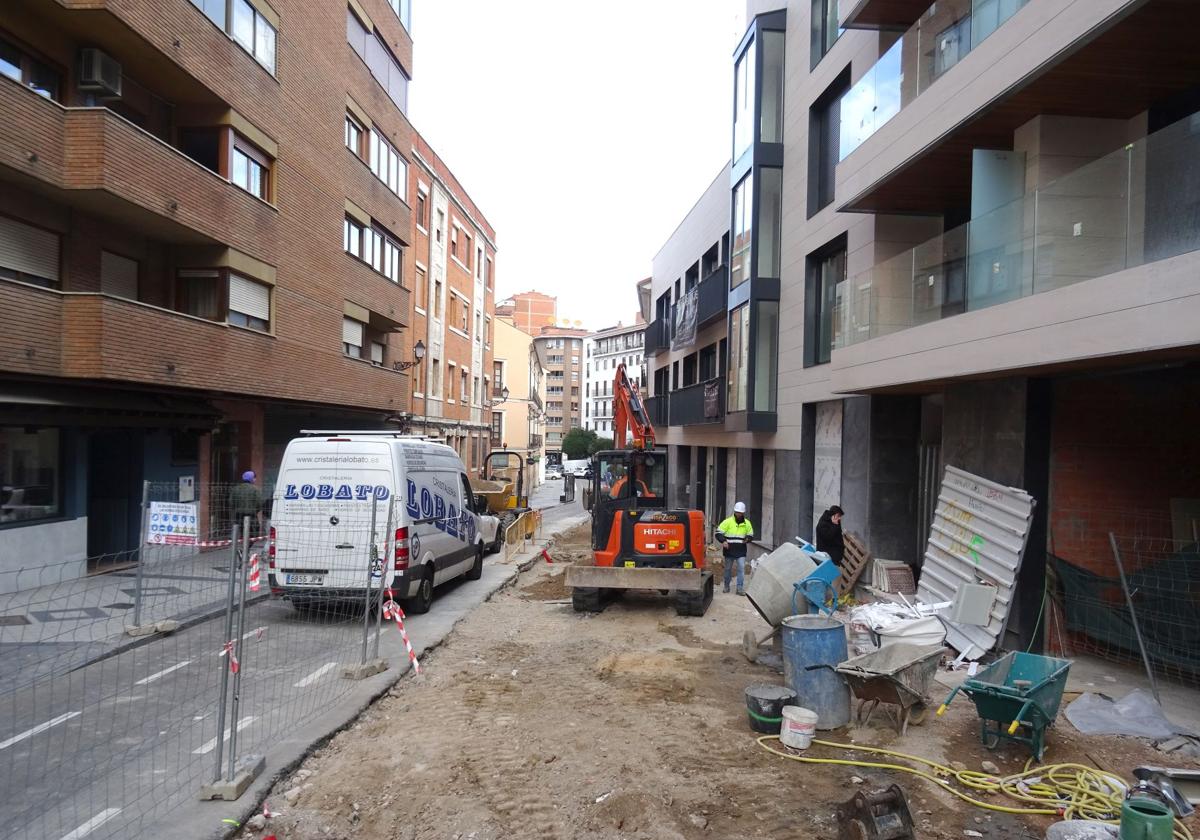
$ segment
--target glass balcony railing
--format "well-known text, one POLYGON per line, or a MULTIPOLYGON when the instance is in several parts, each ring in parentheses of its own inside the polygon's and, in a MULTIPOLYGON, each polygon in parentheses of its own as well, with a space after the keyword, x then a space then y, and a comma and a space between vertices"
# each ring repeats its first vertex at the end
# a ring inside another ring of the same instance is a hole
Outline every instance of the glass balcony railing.
POLYGON ((918 20, 841 99, 840 116, 839 160, 843 160, 914 99, 940 78, 1026 4, 1030 0, 939 0, 927 9, 918 20))
POLYGON ((843 347, 951 316, 1059 288, 1200 249, 1200 112, 1086 165, 1018 199, 902 253, 838 284, 834 315, 834 347, 843 347))

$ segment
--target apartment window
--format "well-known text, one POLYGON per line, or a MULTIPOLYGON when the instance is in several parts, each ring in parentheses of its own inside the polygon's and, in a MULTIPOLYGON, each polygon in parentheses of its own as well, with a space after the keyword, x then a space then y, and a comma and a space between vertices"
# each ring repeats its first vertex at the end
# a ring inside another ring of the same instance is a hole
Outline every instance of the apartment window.
POLYGON ((485 328, 484 337, 485 344, 490 345, 492 341, 492 319, 485 316, 484 321, 485 328))
POLYGON ((101 251, 100 289, 102 293, 131 300, 138 300, 139 278, 139 263, 135 260, 107 251, 101 251))
POLYGON ((407 162, 383 135, 377 127, 373 127, 369 135, 368 164, 371 170, 381 182, 387 185, 390 190, 402 199, 406 199, 407 171, 407 162))
POLYGON ((460 299, 461 313, 461 328, 464 333, 468 332, 469 328, 470 312, 470 306, 469 302, 460 299))
POLYGON ((0 460, 0 525, 4 524, 54 518, 62 514, 60 430, 51 428, 41 429, 29 426, 0 427, 0 451, 6 454, 0 460))
POLYGON ((784 32, 775 30, 765 30, 760 35, 763 50, 760 102, 759 138, 762 143, 783 143, 784 71, 784 32))
POLYGON ((805 357, 806 366, 828 363, 838 339, 837 319, 841 294, 847 277, 847 243, 844 234, 806 259, 805 322, 804 334, 806 338, 805 357))
POLYGON ((729 374, 727 385, 727 411, 731 412, 747 410, 749 351, 749 303, 736 308, 731 315, 729 345, 730 349, 729 374))
POLYGON ((732 159, 735 163, 750 147, 753 137, 755 78, 756 46, 752 39, 737 61, 735 68, 733 153, 732 159))
POLYGON ((220 310, 221 284, 221 272, 215 269, 181 269, 177 272, 176 293, 176 310, 186 314, 209 320, 216 321, 223 317, 220 310))
POLYGON ((423 311, 428 305, 428 298, 427 275, 425 269, 419 266, 415 268, 415 287, 414 291, 416 307, 423 311))
POLYGON ((482 326, 483 322, 481 313, 477 311, 475 317, 475 325, 474 340, 478 343, 482 343, 482 326))
POLYGON ((484 277, 486 288, 490 291, 492 287, 492 277, 493 261, 489 256, 485 261, 484 277))
POLYGON ((15 280, 49 288, 58 288, 60 281, 60 236, 54 232, 20 222, 5 216, 0 216, 0 278, 15 280))
POLYGON ((0 39, 0 75, 4 75, 41 95, 56 101, 60 99, 60 76, 56 70, 6 41, 0 39))
POLYGON ((348 317, 344 317, 342 330, 343 344, 343 351, 345 355, 355 358, 361 358, 364 344, 365 326, 361 321, 348 317))
POLYGON ((758 412, 776 412, 777 394, 777 375, 779 355, 779 301, 760 301, 755 304, 756 310, 755 333, 756 337, 754 375, 754 390, 753 409, 758 412))
POLYGON ((227 19, 227 4, 228 0, 191 0, 192 4, 195 6, 223 31, 227 29, 226 23, 227 19))
POLYGON ((442 390, 442 370, 440 360, 435 357, 432 359, 431 368, 430 393, 440 399, 442 390))
POLYGON ((498 441, 502 439, 503 425, 503 412, 492 412, 491 421, 491 435, 492 439, 498 441))
POLYGON ((443 238, 443 232, 446 222, 445 213, 441 210, 437 210, 437 227, 435 235, 438 242, 442 242, 443 238))
POLYGON ((732 228, 734 235, 733 249, 731 262, 730 283, 731 288, 736 287, 750 278, 752 249, 753 172, 750 172, 733 190, 733 215, 732 228))
POLYGON ((419 395, 423 394, 423 366, 419 364, 411 368, 412 384, 412 389, 414 393, 419 395))
POLYGON ((451 256, 458 258, 458 228, 453 225, 450 235, 450 250, 451 256))
POLYGON ((471 241, 472 237, 464 232, 463 261, 469 273, 473 265, 471 264, 472 254, 471 241))
POLYGON ((424 191, 419 189, 418 191, 416 207, 416 224, 423 230, 427 229, 428 225, 428 199, 427 195, 424 191))
POLYGON ((347 215, 344 220, 344 250, 349 254, 368 264, 376 271, 398 285, 401 281, 402 261, 402 250, 400 244, 391 234, 376 226, 367 226, 347 215))
POLYGON ((389 5, 400 20, 406 30, 411 30, 411 0, 388 0, 389 5))
POLYGON ((476 277, 478 278, 482 277, 483 267, 483 254, 482 247, 478 246, 476 248, 476 258, 475 265, 476 277))
POLYGON ((441 280, 435 280, 434 287, 434 298, 433 305, 435 318, 441 318, 443 305, 442 301, 443 297, 443 285, 441 280))
POLYGON ((700 381, 707 381, 717 377, 717 345, 714 343, 702 348, 699 352, 699 377, 700 381))
POLYGON ((937 35, 934 40, 932 78, 936 79, 953 67, 972 49, 972 36, 971 31, 972 15, 968 14, 966 16, 952 24, 937 35))
POLYGON ((470 393, 469 390, 469 373, 465 370, 460 370, 460 399, 465 404, 468 402, 470 393))
POLYGON ((481 395, 480 390, 480 379, 477 375, 472 378, 472 403, 476 405, 480 404, 481 395))
POLYGON ((493 361, 493 381, 494 395, 498 395, 502 389, 504 381, 504 365, 503 361, 493 361))
POLYGON ((265 332, 270 329, 270 305, 271 291, 269 286, 254 281, 231 273, 228 284, 228 309, 227 320, 229 324, 265 332))
POLYGON ((271 162, 267 156, 235 133, 232 154, 231 182, 266 202, 270 200, 270 174, 271 162))
POLYGON ((397 60, 378 33, 370 31, 348 6, 347 11, 347 40, 356 53, 365 63, 373 76, 396 105, 402 113, 406 113, 408 78, 397 60))
POLYGON ((759 194, 758 223, 756 229, 758 261, 757 276, 773 278, 780 276, 781 221, 782 215, 782 168, 764 167, 759 170, 759 194))
POLYGON ((384 362, 385 344, 377 341, 370 342, 370 359, 372 364, 378 366, 382 366, 384 362))
POLYGON ((811 21, 811 40, 810 69, 815 68, 836 42, 842 31, 839 26, 840 17, 838 0, 812 0, 811 21))
POLYGON ((367 129, 352 114, 347 113, 345 119, 345 136, 344 140, 346 147, 352 151, 357 157, 364 158, 364 139, 367 134, 367 129))
POLYGON ((246 0, 231 0, 231 18, 229 34, 266 69, 274 75, 276 58, 276 31, 263 15, 246 0))
POLYGON ((836 176, 836 167, 839 160, 841 121, 841 98, 849 87, 850 71, 848 66, 824 93, 815 101, 810 110, 808 181, 808 214, 810 218, 833 201, 836 176))
POLYGON ((457 366, 455 362, 448 362, 447 368, 447 374, 445 380, 445 398, 450 401, 454 400, 455 371, 457 366))

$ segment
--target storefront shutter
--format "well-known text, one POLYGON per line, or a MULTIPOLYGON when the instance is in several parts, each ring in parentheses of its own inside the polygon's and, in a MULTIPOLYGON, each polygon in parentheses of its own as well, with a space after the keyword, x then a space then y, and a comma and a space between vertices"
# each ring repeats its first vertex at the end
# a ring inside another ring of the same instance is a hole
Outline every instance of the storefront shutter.
POLYGON ((60 238, 56 233, 22 223, 0 215, 0 267, 35 276, 55 283, 59 282, 60 238))
POLYGON ((102 251, 101 256, 101 291, 105 294, 113 295, 131 300, 138 300, 138 262, 110 252, 102 251))
POLYGON ((229 278, 229 309, 266 322, 270 322, 270 292, 267 286, 248 280, 232 273, 229 278))

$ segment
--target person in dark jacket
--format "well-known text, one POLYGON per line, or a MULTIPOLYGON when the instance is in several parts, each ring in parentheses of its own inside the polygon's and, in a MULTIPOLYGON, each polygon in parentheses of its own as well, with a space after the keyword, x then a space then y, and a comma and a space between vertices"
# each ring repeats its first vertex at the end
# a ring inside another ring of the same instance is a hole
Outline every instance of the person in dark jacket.
POLYGON ((844 553, 844 543, 841 522, 843 515, 843 510, 835 504, 825 511, 820 518, 816 527, 815 536, 816 547, 818 551, 827 553, 835 564, 840 567, 843 561, 844 553))

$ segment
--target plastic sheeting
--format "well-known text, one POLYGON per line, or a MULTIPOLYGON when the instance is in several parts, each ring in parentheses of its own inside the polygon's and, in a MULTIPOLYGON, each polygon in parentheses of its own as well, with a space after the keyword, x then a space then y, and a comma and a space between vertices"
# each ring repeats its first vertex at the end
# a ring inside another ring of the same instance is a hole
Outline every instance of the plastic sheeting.
POLYGON ((1103 695, 1091 693, 1083 693, 1065 709, 1065 716, 1077 730, 1084 734, 1132 736, 1158 740, 1169 738, 1176 734, 1192 734, 1168 720, 1160 706, 1150 693, 1138 689, 1115 701, 1103 695))

